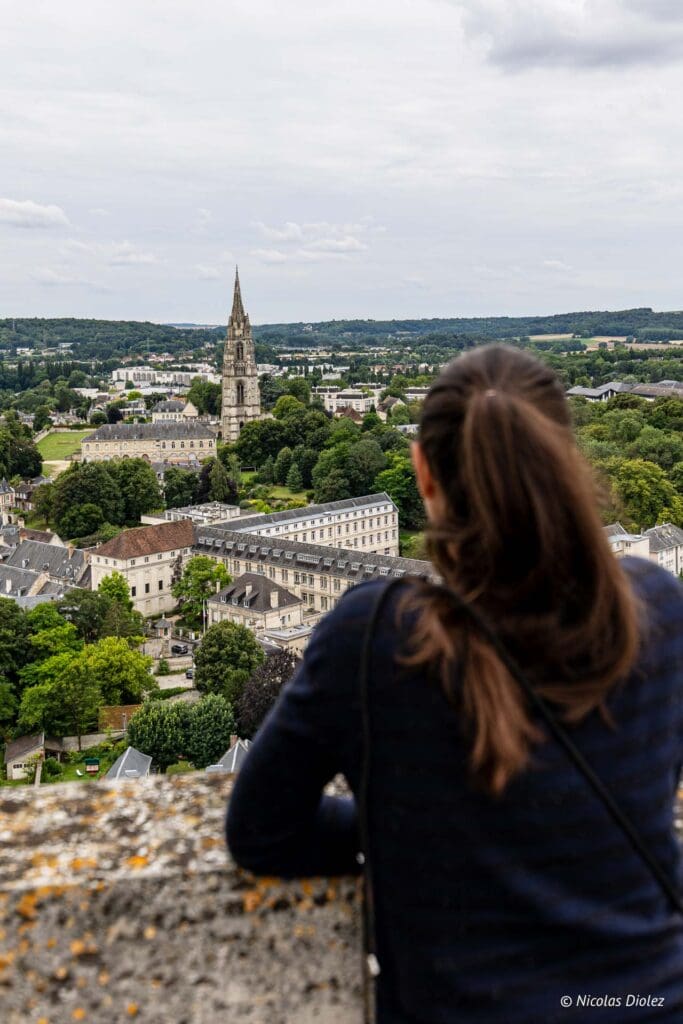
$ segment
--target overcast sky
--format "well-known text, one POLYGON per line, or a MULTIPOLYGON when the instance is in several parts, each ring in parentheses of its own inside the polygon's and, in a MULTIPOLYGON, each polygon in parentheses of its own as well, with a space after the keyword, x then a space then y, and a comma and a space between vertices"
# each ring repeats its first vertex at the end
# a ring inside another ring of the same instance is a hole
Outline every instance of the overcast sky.
POLYGON ((649 305, 657 309, 681 309, 681 242, 683 238, 683 4, 678 0, 225 0, 24 0, 21 4, 0 0, 0 316, 75 316, 225 323, 236 260, 252 322, 536 313, 649 305))

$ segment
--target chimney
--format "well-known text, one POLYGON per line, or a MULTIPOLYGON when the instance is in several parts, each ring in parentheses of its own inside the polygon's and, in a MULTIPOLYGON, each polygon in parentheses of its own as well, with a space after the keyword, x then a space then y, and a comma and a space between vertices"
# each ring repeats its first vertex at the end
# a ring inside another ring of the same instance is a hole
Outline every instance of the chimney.
POLYGON ((270 594, 270 608, 274 609, 278 608, 279 604, 279 595, 277 590, 273 589, 270 594))
POLYGON ((7 594, 11 593, 12 588, 12 584, 10 579, 9 578, 5 580, 5 590, 7 594))
POLYGON ((74 553, 75 547, 72 543, 67 545, 68 558, 70 559, 72 558, 74 553))
POLYGON ((252 589, 252 584, 246 584, 245 587, 244 596, 246 600, 250 597, 253 587, 252 589))

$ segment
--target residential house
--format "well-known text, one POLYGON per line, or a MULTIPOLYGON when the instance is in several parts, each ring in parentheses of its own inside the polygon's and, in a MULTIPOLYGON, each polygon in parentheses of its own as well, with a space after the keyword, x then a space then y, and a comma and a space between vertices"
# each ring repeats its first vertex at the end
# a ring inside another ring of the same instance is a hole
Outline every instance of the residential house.
POLYGON ((265 630, 299 626, 303 625, 303 611, 304 605, 302 599, 264 575, 252 573, 245 573, 207 600, 208 619, 210 624, 228 621, 245 625, 257 634, 265 630))
POLYGON ((63 586, 81 586, 89 589, 89 561, 86 552, 82 549, 34 540, 23 540, 4 558, 3 565, 43 574, 51 581, 63 586))
POLYGON ((60 761, 64 749, 58 739, 46 738, 44 731, 36 734, 22 736, 15 740, 8 742, 5 746, 4 761, 7 779, 11 781, 27 778, 29 770, 33 761, 44 760, 46 756, 51 756, 60 761))
POLYGON ((152 423, 165 422, 183 422, 188 419, 192 420, 198 417, 198 411, 194 404, 188 401, 177 399, 158 402, 152 410, 152 423))
POLYGON ((648 538, 643 535, 629 533, 619 522, 603 527, 612 551, 619 557, 632 556, 650 558, 650 547, 648 538))
POLYGON ((645 535, 649 541, 649 557, 659 565, 675 575, 683 574, 683 529, 670 523, 659 525, 645 531, 645 535))

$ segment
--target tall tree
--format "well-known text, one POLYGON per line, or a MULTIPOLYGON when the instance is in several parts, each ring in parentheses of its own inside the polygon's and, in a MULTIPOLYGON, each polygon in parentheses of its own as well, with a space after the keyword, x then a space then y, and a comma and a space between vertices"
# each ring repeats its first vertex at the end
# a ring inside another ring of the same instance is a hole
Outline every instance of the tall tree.
POLYGON ((115 570, 101 579, 98 588, 98 592, 105 595, 129 610, 133 609, 133 603, 130 596, 130 592, 128 584, 124 576, 115 570))
POLYGON ((276 700, 283 686, 290 678, 300 663, 296 655, 287 651, 281 651, 270 655, 264 661, 253 673, 245 685, 235 705, 238 732, 241 737, 251 738, 256 732, 276 700))
POLYGON ((151 757, 163 773, 185 753, 188 711, 188 705, 182 702, 155 701, 147 701, 132 717, 127 729, 127 737, 128 743, 151 757))
POLYGON ((108 464, 109 472, 117 485, 120 493, 123 506, 122 515, 125 525, 139 525, 141 516, 161 507, 163 502, 156 474, 148 462, 140 458, 112 460, 108 464))
POLYGON ((233 706, 246 682, 257 667, 264 659, 264 654, 254 635, 247 627, 240 624, 225 621, 210 626, 195 653, 195 686, 203 693, 214 693, 223 695, 229 703, 233 706))
POLYGON ((218 590, 230 582, 231 578, 223 565, 204 555, 191 557, 186 564, 181 577, 172 587, 172 593, 179 600, 184 618, 197 629, 203 620, 204 602, 218 590))
POLYGON ((170 466, 164 473, 164 492, 165 504, 167 508, 175 508, 188 506, 196 503, 199 481, 197 472, 170 466))
POLYGON ((237 490, 234 481, 230 479, 226 469, 220 459, 216 458, 213 462, 210 472, 209 481, 209 494, 210 500, 224 503, 235 504, 237 501, 237 490))
POLYGON ((230 739, 235 727, 232 707, 221 694, 208 694, 191 707, 187 720, 184 752, 196 769, 202 769, 217 762, 229 747, 230 739))

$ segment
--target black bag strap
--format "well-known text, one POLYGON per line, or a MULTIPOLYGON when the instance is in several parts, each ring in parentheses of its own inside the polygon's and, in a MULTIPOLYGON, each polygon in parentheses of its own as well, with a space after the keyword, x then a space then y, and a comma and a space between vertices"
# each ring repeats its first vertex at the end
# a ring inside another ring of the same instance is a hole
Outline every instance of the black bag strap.
MULTIPOLYGON (((586 760, 565 729, 481 613, 451 588, 441 585, 441 589, 458 609, 467 614, 491 646, 545 723, 549 731, 601 801, 614 821, 620 828, 675 910, 683 915, 683 899, 679 890, 650 850, 632 821, 619 806, 610 792, 586 760)), ((375 628, 388 598, 395 586, 405 581, 394 579, 378 595, 367 624, 362 647, 359 677, 360 689, 362 733, 362 758, 360 784, 357 796, 361 850, 358 861, 364 865, 365 893, 363 920, 364 944, 364 974, 366 1022, 374 1019, 374 981, 380 970, 375 944, 375 912, 369 838, 368 798, 371 767, 371 728, 369 682, 375 628)))

